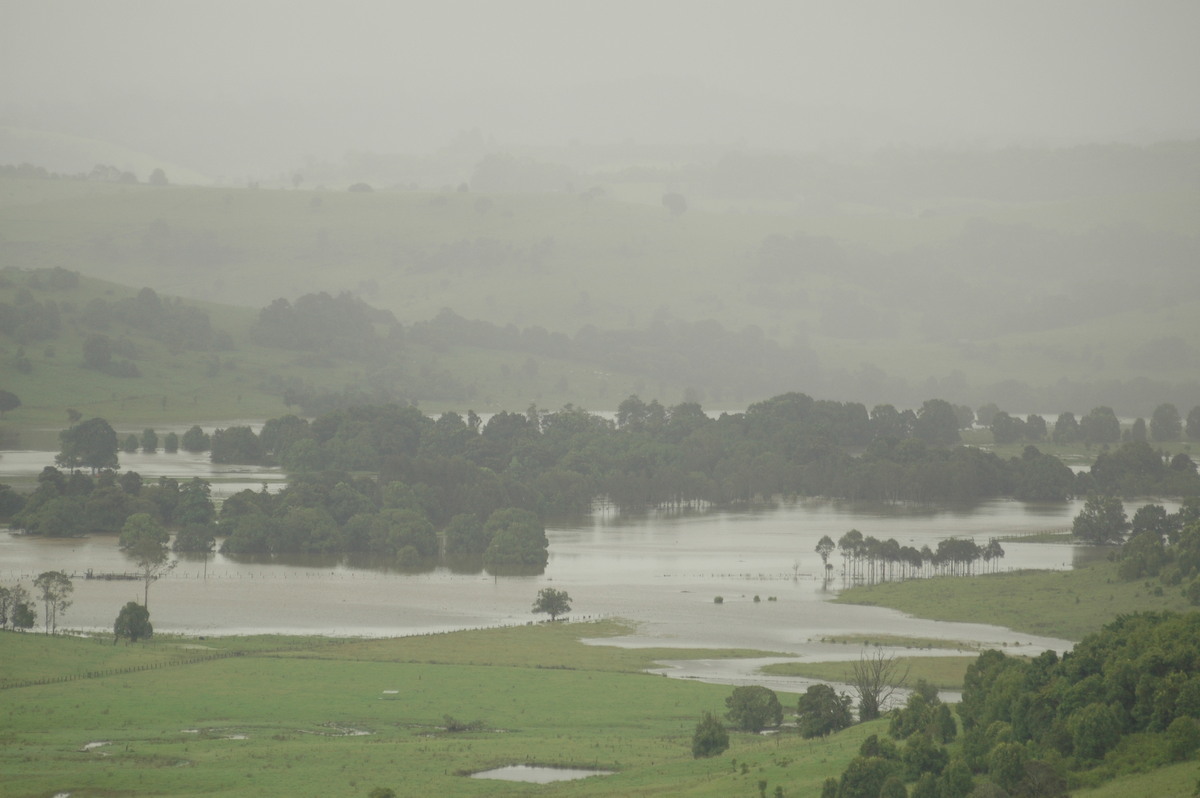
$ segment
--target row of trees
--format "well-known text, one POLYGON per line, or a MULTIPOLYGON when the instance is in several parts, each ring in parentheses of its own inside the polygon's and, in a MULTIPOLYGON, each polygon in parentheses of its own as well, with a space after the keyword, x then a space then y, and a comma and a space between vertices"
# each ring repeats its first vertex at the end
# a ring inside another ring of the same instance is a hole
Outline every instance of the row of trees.
MULTIPOLYGON (((989 569, 994 569, 1005 554, 1003 547, 994 537, 983 548, 970 539, 949 538, 939 541, 935 551, 926 544, 920 548, 900 545, 895 539, 881 541, 871 536, 864 537, 857 529, 851 529, 840 538, 836 544, 843 560, 842 574, 844 581, 874 583, 896 579, 905 579, 938 575, 971 575, 980 559, 989 569)), ((833 567, 828 561, 836 543, 829 536, 823 536, 814 549, 821 557, 827 576, 833 567)))
POLYGON ((1049 437, 1057 444, 1064 445, 1081 442, 1088 446, 1118 443, 1122 441, 1167 443, 1181 440, 1200 441, 1200 405, 1193 407, 1187 416, 1186 428, 1176 405, 1164 402, 1155 409, 1149 424, 1142 418, 1137 418, 1128 430, 1124 430, 1113 408, 1102 406, 1095 408, 1078 420, 1073 413, 1063 412, 1057 417, 1051 431, 1042 416, 1032 414, 1023 419, 1003 411, 981 408, 978 417, 988 419, 987 424, 997 444, 1012 444, 1023 440, 1037 443, 1049 437))

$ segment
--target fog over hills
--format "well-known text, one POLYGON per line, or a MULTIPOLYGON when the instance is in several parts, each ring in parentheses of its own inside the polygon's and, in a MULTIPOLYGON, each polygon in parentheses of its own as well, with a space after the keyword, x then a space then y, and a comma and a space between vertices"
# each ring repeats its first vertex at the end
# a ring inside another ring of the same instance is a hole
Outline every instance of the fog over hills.
MULTIPOLYGON (((739 400, 794 387, 864 401, 919 402, 931 396, 1043 412, 1106 403, 1140 413, 1164 400, 1196 404, 1200 326, 1200 109, 1193 84, 1200 71, 1200 4, 1192 2, 973 2, 588 1, 308 2, 0 1, 0 267, 61 269, 167 295, 261 309, 278 299, 347 292, 412 329, 434 332, 437 356, 529 338, 488 368, 515 383, 533 356, 592 354, 631 332, 652 342, 656 355, 693 368, 724 347, 731 370, 679 377, 680 385, 739 400)), ((663 375, 633 356, 612 368, 663 375)), ((564 379, 555 397, 578 402, 577 384, 564 379)), ((460 376, 480 368, 459 363, 444 367, 460 376)))
MULTIPOLYGON (((1186 99, 1200 63, 1193 32, 1200 28, 1200 6, 1190 2, 912 2, 611 2, 268 2, 111 0, 105 3, 4 0, 0 48, 0 124, 98 140, 153 156, 213 180, 264 177, 356 151, 424 154, 438 149, 462 131, 477 129, 497 147, 633 142, 677 147, 682 159, 699 147, 865 151, 883 145, 993 146, 1118 141, 1140 142, 1195 136, 1200 130, 1200 106, 1186 99)), ((0 163, 42 154, 53 171, 85 171, 93 165, 77 147, 41 147, 10 132, 0 139, 0 163)))

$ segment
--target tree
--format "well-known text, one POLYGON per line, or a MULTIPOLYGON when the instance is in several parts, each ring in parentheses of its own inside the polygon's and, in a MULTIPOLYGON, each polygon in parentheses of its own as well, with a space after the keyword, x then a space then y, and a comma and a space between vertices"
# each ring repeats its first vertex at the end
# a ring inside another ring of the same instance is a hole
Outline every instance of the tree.
POLYGON ((531 611, 537 613, 548 613, 553 622, 557 617, 571 611, 570 603, 571 599, 567 592, 548 587, 540 589, 531 611))
POLYGON ((662 205, 674 215, 676 216, 680 215, 686 211, 688 206, 685 198, 682 194, 675 192, 670 192, 662 195, 662 205))
POLYGON ((1053 442, 1060 445, 1074 442, 1080 439, 1080 431, 1079 424, 1073 413, 1065 412, 1059 415, 1055 423, 1052 435, 1053 442))
POLYGON ((36 620, 32 604, 30 604, 28 590, 18 583, 11 588, 0 586, 0 629, 10 626, 14 628, 29 628, 36 620), (31 616, 28 623, 21 623, 27 616, 31 616))
POLYGON ((694 732, 692 743, 693 758, 707 758, 719 755, 729 748, 729 738, 728 733, 723 724, 709 712, 705 712, 694 732))
POLYGON ((134 558, 144 583, 144 597, 143 606, 148 607, 148 592, 150 584, 168 572, 176 565, 176 561, 168 561, 169 553, 168 549, 169 533, 153 517, 146 513, 135 513, 128 518, 122 529, 118 545, 134 558))
POLYGON ((44 607, 44 621, 47 634, 55 634, 57 626, 57 619, 60 613, 64 613, 71 604, 70 596, 74 588, 72 581, 66 574, 60 571, 48 571, 40 574, 34 581, 34 586, 40 593, 40 597, 44 607))
POLYGON ((958 418, 951 403, 941 399, 932 399, 924 402, 917 416, 917 421, 913 429, 914 436, 930 445, 949 446, 956 444, 960 441, 958 418))
POLYGON ((196 453, 207 451, 210 446, 210 436, 201 429, 198 425, 194 425, 185 432, 181 439, 180 444, 185 451, 196 453))
POLYGON ((732 694, 725 701, 728 711, 725 716, 737 728, 745 731, 758 732, 765 728, 778 726, 782 721, 782 707, 774 691, 759 685, 736 687, 732 694))
POLYGON ((150 175, 148 179, 148 184, 154 186, 164 186, 168 185, 168 181, 164 171, 162 168, 155 168, 150 175))
POLYGON ((853 721, 851 710, 852 700, 848 695, 838 693, 828 684, 816 684, 808 688, 805 694, 800 696, 798 704, 798 727, 802 737, 809 738, 827 735, 850 726, 853 721))
POLYGON ((548 560, 548 540, 543 526, 534 513, 516 508, 504 508, 492 513, 485 525, 485 532, 490 538, 490 542, 483 556, 483 563, 490 570, 543 570, 548 560))
POLYGON ((866 721, 880 717, 881 711, 898 689, 902 688, 907 679, 909 669, 903 668, 895 656, 882 649, 877 649, 872 653, 862 652, 858 661, 853 663, 850 684, 859 697, 859 721, 866 721))
POLYGON ((1165 403, 1159 405, 1154 411, 1150 423, 1150 438, 1156 442, 1171 442, 1180 440, 1183 433, 1183 426, 1178 409, 1174 404, 1165 403))
POLYGON ((148 609, 143 605, 131 601, 126 603, 119 613, 114 624, 114 645, 123 637, 131 643, 136 642, 140 639, 149 639, 153 634, 153 630, 148 609))
POLYGON ((1006 412, 1000 411, 994 414, 990 426, 994 442, 998 445, 1012 444, 1020 440, 1025 434, 1025 423, 1018 418, 1014 418, 1006 412))
POLYGON ((1110 407, 1100 406, 1093 409, 1079 421, 1079 427, 1081 436, 1086 445, 1097 444, 1116 443, 1120 441, 1120 423, 1114 411, 1110 407))
POLYGON ((1190 410, 1187 416, 1186 423, 1185 432, 1187 440, 1192 441, 1200 441, 1200 404, 1190 410))
POLYGON ((1129 526, 1121 500, 1115 496, 1105 495, 1091 495, 1087 499, 1083 508, 1073 521, 1072 534, 1085 542, 1097 545, 1122 542, 1129 526))
POLYGON ((112 364, 112 344, 107 336, 99 333, 87 336, 83 345, 83 363, 85 367, 103 372, 108 370, 112 364))
POLYGON ((106 420, 99 418, 93 418, 60 432, 61 450, 55 458, 56 464, 68 468, 90 467, 93 472, 102 469, 115 469, 118 465, 118 445, 116 433, 106 420))
POLYGON ((0 390, 0 418, 2 418, 6 412, 16 409, 21 406, 21 400, 14 394, 6 390, 0 390))
POLYGON ((1070 716, 1069 723, 1075 755, 1085 759, 1099 759, 1118 742, 1121 736, 1121 728, 1120 721, 1112 708, 1108 704, 1097 702, 1089 704, 1070 716))
POLYGON ((159 440, 156 432, 150 428, 145 428, 141 436, 140 443, 142 451, 146 453, 153 453, 157 452, 159 440))
POLYGON ((824 535, 817 544, 815 550, 821 558, 826 578, 832 567, 828 560, 836 545, 829 535, 824 535))

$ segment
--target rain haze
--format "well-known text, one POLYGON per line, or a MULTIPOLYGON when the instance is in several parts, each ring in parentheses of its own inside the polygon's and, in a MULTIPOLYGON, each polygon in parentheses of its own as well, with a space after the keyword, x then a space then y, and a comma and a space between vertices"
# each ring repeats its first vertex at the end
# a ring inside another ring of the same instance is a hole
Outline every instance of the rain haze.
MULTIPOLYGON (((191 2, 5 2, 0 40, 0 123, 106 140, 171 161, 204 177, 263 175, 358 150, 420 154, 445 146, 463 131, 477 131, 496 146, 634 143, 676 146, 684 158, 693 147, 744 147, 795 150, 852 150, 891 145, 995 146, 1148 141, 1194 136, 1200 128, 1200 106, 1189 97, 1200 62, 1193 34, 1200 28, 1200 6, 1190 2, 851 2, 548 2, 191 2)), ((8 161, 19 160, 19 143, 7 141, 8 161)))
POLYGON ((528 794, 464 778, 536 762, 540 778, 589 777, 552 794, 765 795, 1062 795, 1120 777, 1104 794, 1192 795, 1200 726, 1200 220, 1200 3, 1195 0, 424 0, 0 0, 0 707, 4 795, 394 795, 528 794))

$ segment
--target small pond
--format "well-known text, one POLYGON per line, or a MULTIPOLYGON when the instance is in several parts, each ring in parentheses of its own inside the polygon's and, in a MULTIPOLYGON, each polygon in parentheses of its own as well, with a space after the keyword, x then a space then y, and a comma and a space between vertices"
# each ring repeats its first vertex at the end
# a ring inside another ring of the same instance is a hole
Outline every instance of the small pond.
POLYGON ((503 767, 471 774, 471 778, 526 782, 542 784, 558 781, 575 780, 601 775, 612 775, 615 771, 522 765, 511 765, 503 767))

